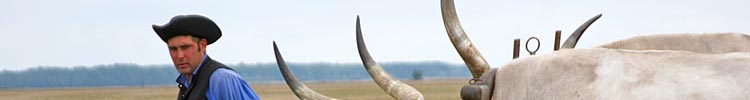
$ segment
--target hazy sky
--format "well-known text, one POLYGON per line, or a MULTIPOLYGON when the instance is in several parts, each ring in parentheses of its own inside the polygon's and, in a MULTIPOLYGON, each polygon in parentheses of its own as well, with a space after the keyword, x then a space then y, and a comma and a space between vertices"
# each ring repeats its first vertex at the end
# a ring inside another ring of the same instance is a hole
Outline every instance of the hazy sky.
MULTIPOLYGON (((173 16, 181 14, 202 14, 214 20, 221 28, 223 35, 217 42, 208 46, 208 55, 226 64, 266 62, 275 62, 272 47, 272 40, 277 41, 283 54, 288 61, 297 62, 360 62, 355 43, 355 17, 360 14, 364 37, 370 52, 377 61, 409 61, 436 60, 463 63, 449 41, 442 23, 439 0, 245 0, 231 1, 209 0, 122 0, 114 1, 92 0, 6 0, 0 2, 0 33, 4 38, 0 39, 0 69, 10 69, 15 70, 38 66, 75 66, 120 63, 157 64, 171 64, 166 44, 161 41, 151 28, 152 24, 164 24, 173 16)), ((579 48, 587 48, 615 40, 645 34, 689 32, 694 33, 717 32, 749 32, 750 14, 746 12, 750 7, 750 0, 457 0, 456 5, 460 20, 470 38, 493 67, 500 66, 511 60, 512 39, 519 38, 525 39, 531 36, 540 37, 542 45, 538 54, 550 53, 555 30, 563 30, 563 40, 583 22, 596 14, 603 13, 603 17, 588 29, 578 44, 579 48)), ((521 56, 527 56, 524 51, 521 56)))

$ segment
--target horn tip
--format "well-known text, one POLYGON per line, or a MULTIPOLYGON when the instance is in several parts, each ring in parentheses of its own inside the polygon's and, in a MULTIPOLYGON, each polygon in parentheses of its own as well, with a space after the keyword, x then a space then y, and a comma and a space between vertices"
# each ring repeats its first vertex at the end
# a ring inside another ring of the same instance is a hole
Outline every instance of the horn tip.
POLYGON ((277 46, 277 45, 275 41, 272 42, 272 43, 275 49, 277 46))
POLYGON ((598 14, 591 19, 598 19, 604 15, 601 13, 598 14))

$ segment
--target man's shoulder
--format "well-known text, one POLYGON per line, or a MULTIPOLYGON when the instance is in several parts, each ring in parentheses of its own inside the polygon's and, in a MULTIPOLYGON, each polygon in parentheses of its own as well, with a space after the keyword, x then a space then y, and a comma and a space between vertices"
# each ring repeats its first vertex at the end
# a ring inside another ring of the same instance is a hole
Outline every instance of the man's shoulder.
POLYGON ((212 80, 215 78, 225 79, 226 78, 237 78, 242 79, 240 75, 232 70, 225 68, 219 68, 217 69, 213 72, 211 76, 212 80))
POLYGON ((209 84, 209 88, 206 94, 209 99, 220 100, 242 100, 240 99, 249 100, 259 100, 258 96, 246 82, 242 79, 240 75, 233 71, 225 68, 220 68, 215 70, 211 77, 209 84))
POLYGON ((240 75, 233 71, 228 69, 222 68, 220 68, 216 70, 215 71, 211 76, 211 80, 210 78, 209 84, 211 84, 210 87, 221 87, 228 88, 234 86, 247 86, 247 84, 243 78, 240 75))

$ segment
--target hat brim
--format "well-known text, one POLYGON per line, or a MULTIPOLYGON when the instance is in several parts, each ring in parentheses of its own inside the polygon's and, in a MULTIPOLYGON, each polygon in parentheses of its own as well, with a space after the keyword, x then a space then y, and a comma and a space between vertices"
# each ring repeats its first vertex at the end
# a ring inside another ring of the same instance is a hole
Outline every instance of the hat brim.
POLYGON ((161 39, 163 41, 168 44, 169 39, 170 39, 176 36, 183 35, 189 35, 201 38, 202 39, 206 39, 208 45, 215 43, 221 36, 221 33, 217 26, 213 26, 217 28, 210 28, 209 27, 207 31, 199 32, 192 32, 188 30, 182 30, 174 29, 169 27, 169 23, 164 25, 152 25, 152 27, 155 32, 161 39))

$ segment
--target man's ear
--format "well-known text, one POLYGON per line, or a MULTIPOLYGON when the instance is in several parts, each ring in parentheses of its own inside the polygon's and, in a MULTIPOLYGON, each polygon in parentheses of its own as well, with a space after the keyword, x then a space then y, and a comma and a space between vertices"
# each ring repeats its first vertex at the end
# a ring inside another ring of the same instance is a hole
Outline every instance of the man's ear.
POLYGON ((201 39, 200 42, 199 47, 200 45, 199 51, 201 51, 206 50, 207 42, 207 40, 205 39, 201 39), (203 50, 200 50, 201 49, 203 50))

